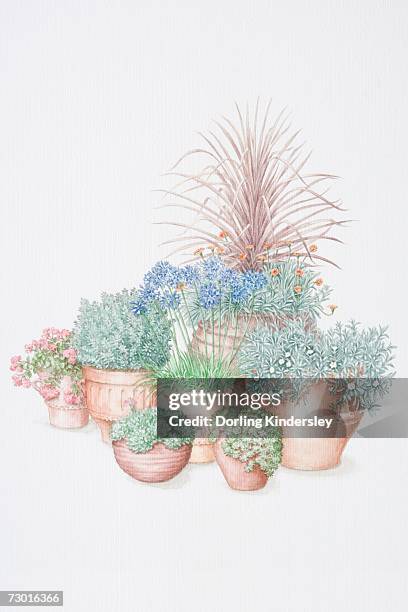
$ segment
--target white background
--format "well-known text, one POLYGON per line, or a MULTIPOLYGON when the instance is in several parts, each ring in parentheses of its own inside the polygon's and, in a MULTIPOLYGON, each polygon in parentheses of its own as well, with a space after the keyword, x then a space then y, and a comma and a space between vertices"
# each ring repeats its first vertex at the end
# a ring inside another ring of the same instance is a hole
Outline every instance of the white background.
POLYGON ((177 479, 165 485, 144 486, 126 477, 114 463, 110 448, 102 444, 93 426, 76 433, 49 428, 42 400, 10 386, 7 360, 48 325, 71 327, 80 296, 95 297, 103 290, 112 291, 138 284, 145 270, 164 254, 157 245, 170 231, 152 223, 158 198, 151 189, 163 184, 160 174, 197 142, 196 131, 210 129, 211 119, 234 112, 234 100, 243 105, 272 97, 275 113, 288 104, 294 123, 314 152, 310 169, 331 171, 343 177, 336 189, 356 223, 342 234, 347 244, 332 250, 343 270, 325 268, 322 273, 334 289, 333 301, 339 304, 338 319, 353 317, 368 324, 389 323, 391 336, 398 347, 398 374, 408 375, 406 304, 407 204, 406 200, 407 84, 407 4, 402 1, 277 1, 209 0, 202 2, 1 0, 0 5, 0 179, 2 271, 2 392, 0 589, 63 589, 68 612, 223 610, 330 611, 363 610, 399 612, 406 609, 407 465, 405 440, 352 440, 340 468, 331 472, 310 474, 281 469, 263 492, 253 494, 230 491, 216 466, 189 466, 177 479))

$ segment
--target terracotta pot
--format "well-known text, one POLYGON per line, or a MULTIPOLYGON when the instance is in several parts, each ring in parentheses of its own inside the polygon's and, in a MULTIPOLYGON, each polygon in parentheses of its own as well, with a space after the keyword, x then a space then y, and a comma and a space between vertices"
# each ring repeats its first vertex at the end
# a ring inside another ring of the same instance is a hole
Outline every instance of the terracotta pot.
POLYGON ((110 437, 112 425, 112 421, 101 419, 95 418, 97 417, 92 417, 93 421, 95 422, 99 429, 100 430, 101 438, 104 443, 111 444, 111 437, 110 437))
POLYGON ((230 487, 235 490, 247 491, 254 490, 258 490, 264 487, 268 480, 267 476, 257 465, 252 472, 245 472, 245 464, 237 459, 227 456, 222 449, 222 445, 223 439, 221 438, 214 444, 214 452, 216 460, 223 474, 225 479, 230 487))
MULTIPOLYGON (((237 317, 237 321, 231 320, 221 323, 221 329, 216 321, 214 323, 214 343, 213 341, 212 326, 209 321, 205 329, 201 320, 198 324, 197 330, 194 334, 191 344, 191 348, 203 355, 211 355, 227 357, 234 354, 240 347, 245 335, 259 325, 264 325, 268 327, 276 324, 280 329, 284 328, 288 317, 279 317, 269 314, 254 314, 247 316, 240 314, 237 317)), ((312 328, 314 324, 311 320, 305 323, 306 328, 312 328)), ((236 362, 236 356, 232 361, 234 365, 236 362)))
POLYGON ((283 437, 282 466, 292 469, 305 470, 322 470, 331 469, 337 467, 341 460, 341 456, 350 438, 357 428, 363 415, 362 411, 340 413, 340 418, 343 423, 342 430, 346 435, 342 437, 329 437, 309 438, 283 437))
POLYGON ((46 402, 48 408, 50 424, 58 428, 67 429, 72 429, 84 427, 88 424, 89 416, 87 408, 84 406, 74 407, 61 405, 58 400, 52 400, 46 402))
POLYGON ((193 443, 191 456, 189 462, 198 464, 203 463, 209 463, 215 461, 214 450, 214 443, 209 442, 209 440, 205 438, 196 438, 193 443))
POLYGON ((115 459, 122 470, 132 477, 143 482, 154 483, 167 481, 173 478, 185 467, 189 460, 191 453, 191 445, 185 445, 176 450, 169 449, 162 443, 156 443, 151 450, 146 453, 135 453, 130 450, 127 445, 126 440, 121 440, 112 442, 115 459))
POLYGON ((146 377, 147 371, 143 369, 132 371, 104 370, 84 365, 83 369, 85 396, 88 409, 92 417, 101 429, 102 440, 110 442, 107 432, 109 426, 105 421, 112 422, 125 416, 130 412, 129 400, 133 401, 135 408, 142 410, 155 405, 155 397, 142 382, 146 377))

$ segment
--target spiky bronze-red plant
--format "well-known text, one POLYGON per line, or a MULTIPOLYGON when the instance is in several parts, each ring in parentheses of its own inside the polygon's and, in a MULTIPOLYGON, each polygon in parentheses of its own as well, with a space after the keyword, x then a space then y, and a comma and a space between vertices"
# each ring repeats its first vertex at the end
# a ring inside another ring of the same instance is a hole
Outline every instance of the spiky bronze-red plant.
POLYGON ((196 220, 189 224, 176 221, 168 223, 185 229, 183 233, 163 244, 179 244, 172 254, 179 252, 200 254, 203 248, 225 256, 228 265, 242 269, 258 269, 265 259, 290 257, 294 252, 299 256, 335 264, 321 254, 316 254, 316 243, 322 240, 341 241, 329 233, 333 228, 346 222, 335 219, 333 215, 343 211, 339 201, 332 201, 327 195, 330 184, 336 176, 325 173, 308 173, 303 171, 311 155, 304 153, 304 146, 295 143, 299 132, 290 134, 290 124, 283 110, 273 122, 269 120, 270 102, 260 118, 258 103, 252 117, 247 108, 244 118, 237 105, 238 125, 225 117, 215 123, 219 131, 201 135, 206 145, 190 151, 182 157, 168 174, 181 179, 172 190, 163 190, 173 200, 163 206, 184 208, 196 213, 196 220), (199 173, 190 173, 177 170, 182 161, 191 156, 203 156, 204 166, 199 173))

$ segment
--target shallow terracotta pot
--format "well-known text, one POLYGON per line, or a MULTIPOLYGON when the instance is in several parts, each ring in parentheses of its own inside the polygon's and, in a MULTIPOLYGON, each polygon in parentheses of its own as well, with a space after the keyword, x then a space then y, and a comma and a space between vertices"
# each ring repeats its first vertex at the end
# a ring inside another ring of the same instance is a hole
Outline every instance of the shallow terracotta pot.
POLYGON ((191 453, 191 445, 184 445, 180 448, 175 450, 169 449, 162 443, 156 443, 151 450, 146 453, 135 453, 130 450, 127 445, 126 440, 121 440, 112 442, 115 459, 122 470, 132 477, 140 481, 150 483, 155 483, 167 481, 175 477, 185 467, 189 460, 191 453))
POLYGON ((209 463, 215 461, 214 448, 214 443, 209 442, 209 440, 204 438, 196 438, 193 443, 191 456, 189 462, 192 463, 209 463))
POLYGON ((136 409, 142 410, 155 405, 155 397, 142 382, 146 377, 147 371, 142 369, 133 371, 103 370, 84 365, 83 370, 86 404, 90 414, 101 430, 102 439, 107 442, 111 441, 107 432, 110 427, 108 423, 119 419, 127 415, 130 411, 129 400, 133 402, 136 409))
POLYGON ((57 428, 70 429, 80 428, 86 426, 89 420, 89 416, 87 408, 84 406, 77 407, 65 406, 59 403, 58 400, 52 400, 46 402, 48 408, 50 424, 57 428))
POLYGON ((340 464, 342 454, 350 438, 358 427, 362 417, 362 411, 346 413, 340 415, 344 425, 346 436, 337 438, 333 437, 305 438, 283 437, 282 466, 292 469, 305 470, 323 470, 335 468, 340 464))
POLYGON ((225 455, 222 446, 223 439, 218 439, 214 446, 214 452, 216 460, 223 474, 225 479, 230 487, 235 490, 247 491, 254 490, 258 490, 262 488, 266 485, 268 478, 264 472, 257 466, 256 466, 252 472, 245 472, 245 464, 237 459, 225 455))

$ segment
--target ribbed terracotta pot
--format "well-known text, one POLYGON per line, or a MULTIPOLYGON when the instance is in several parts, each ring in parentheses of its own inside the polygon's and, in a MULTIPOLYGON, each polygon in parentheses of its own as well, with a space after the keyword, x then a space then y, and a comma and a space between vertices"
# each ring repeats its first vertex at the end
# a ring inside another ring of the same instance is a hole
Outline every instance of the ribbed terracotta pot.
POLYGON ((215 461, 214 448, 214 443, 210 442, 205 438, 196 438, 193 443, 191 455, 189 462, 198 464, 203 463, 209 463, 215 461))
MULTIPOLYGON (((234 354, 239 349, 246 334, 259 325, 263 325, 267 327, 274 325, 281 329, 285 327, 288 317, 278 317, 268 314, 253 314, 249 316, 238 314, 236 320, 229 320, 221 322, 221 328, 217 321, 214 322, 214 337, 212 331, 212 325, 209 321, 205 328, 201 320, 191 342, 191 348, 203 355, 210 355, 226 357, 234 354)), ((305 321, 305 328, 310 329, 316 324, 311 320, 305 321)), ((231 362, 236 364, 236 355, 231 362)))
POLYGON ((191 445, 184 445, 178 449, 169 449, 162 443, 156 443, 151 450, 146 453, 135 453, 130 450, 127 445, 126 440, 121 440, 112 442, 115 459, 122 470, 132 477, 142 482, 153 483, 164 482, 173 478, 182 471, 188 462, 191 454, 191 445))
POLYGON ((282 464, 286 468, 301 470, 325 470, 337 467, 340 463, 342 454, 350 438, 360 423, 363 414, 360 410, 355 412, 341 413, 340 416, 344 424, 345 437, 331 437, 307 438, 283 437, 282 464))
POLYGON ((83 370, 86 403, 90 414, 100 428, 103 441, 110 442, 109 437, 111 422, 118 420, 127 415, 130 411, 129 400, 131 400, 135 408, 142 410, 155 405, 155 397, 142 382, 146 377, 147 371, 142 369, 133 371, 103 370, 84 365, 83 370))
POLYGON ((225 479, 230 487, 235 490, 245 491, 258 490, 264 487, 268 480, 267 476, 257 465, 252 472, 245 472, 245 464, 237 459, 227 456, 222 449, 222 445, 223 439, 221 438, 214 444, 214 452, 216 460, 223 474, 225 479))
POLYGON ((74 407, 60 404, 58 399, 45 402, 48 408, 50 424, 57 428, 68 429, 74 429, 83 427, 87 425, 89 420, 89 416, 87 408, 84 406, 74 407))

